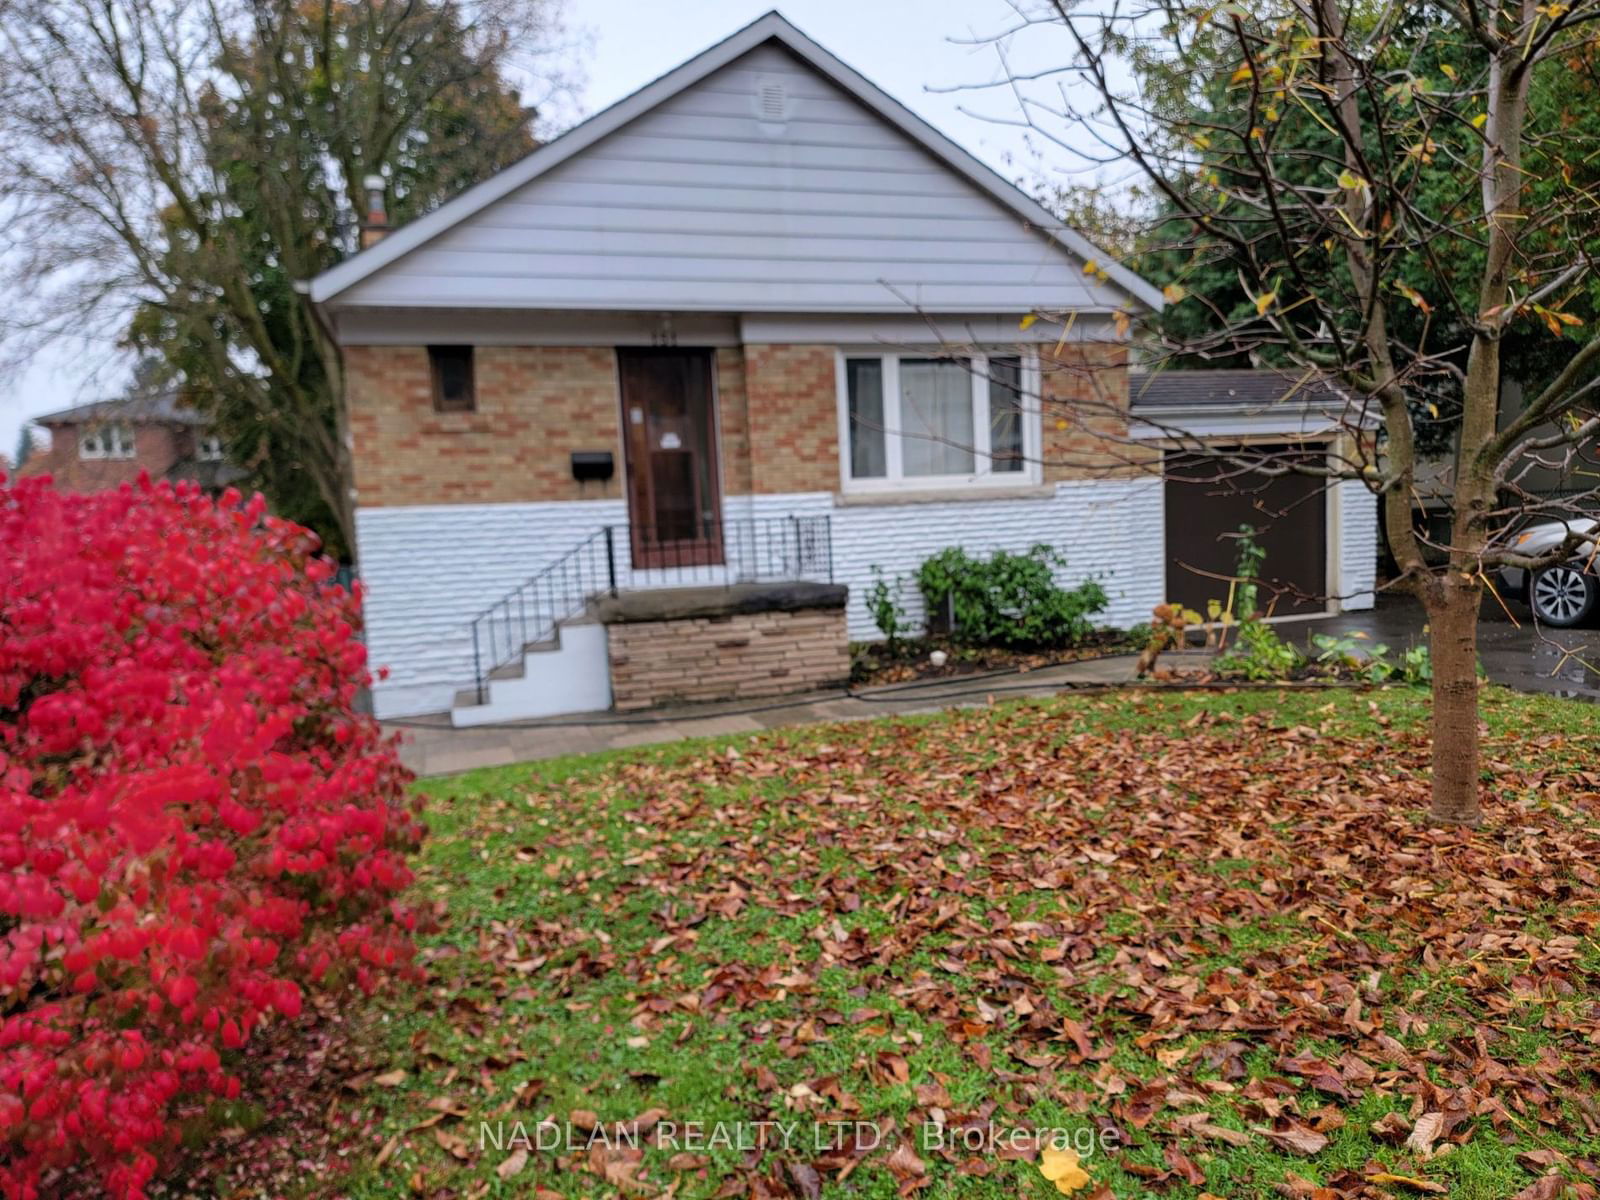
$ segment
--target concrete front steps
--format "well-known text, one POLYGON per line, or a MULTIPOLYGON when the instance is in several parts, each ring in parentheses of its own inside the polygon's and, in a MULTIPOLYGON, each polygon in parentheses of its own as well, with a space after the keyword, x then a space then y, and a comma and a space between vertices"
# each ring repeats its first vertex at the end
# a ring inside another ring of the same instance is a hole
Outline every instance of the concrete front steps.
POLYGON ((475 688, 458 691, 449 716, 452 727, 464 728, 584 712, 600 712, 612 706, 607 627, 587 615, 557 623, 554 638, 525 646, 520 660, 491 671, 482 704, 475 688))

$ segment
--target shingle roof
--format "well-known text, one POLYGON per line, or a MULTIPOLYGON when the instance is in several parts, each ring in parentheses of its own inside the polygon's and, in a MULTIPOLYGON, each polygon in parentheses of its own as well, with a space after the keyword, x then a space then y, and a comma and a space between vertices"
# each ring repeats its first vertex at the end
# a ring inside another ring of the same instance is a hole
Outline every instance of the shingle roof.
POLYGON ((173 424, 200 426, 208 424, 206 416, 195 409, 180 404, 177 393, 165 392, 88 403, 33 418, 34 423, 46 426, 88 424, 112 420, 123 421, 135 424, 173 424))
POLYGON ((1325 377, 1308 378, 1304 371, 1264 369, 1163 369, 1151 372, 1131 372, 1129 381, 1131 406, 1134 411, 1191 408, 1207 409, 1230 408, 1249 410, 1258 409, 1344 406, 1348 396, 1325 377))

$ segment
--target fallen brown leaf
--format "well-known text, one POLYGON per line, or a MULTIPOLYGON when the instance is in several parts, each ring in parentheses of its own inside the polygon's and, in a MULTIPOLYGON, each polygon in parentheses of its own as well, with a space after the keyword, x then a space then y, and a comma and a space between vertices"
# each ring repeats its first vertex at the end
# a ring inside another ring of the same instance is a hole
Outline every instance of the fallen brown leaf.
POLYGON ((1282 1128, 1275 1129, 1263 1126, 1252 1127, 1261 1135, 1280 1147, 1293 1153, 1308 1156, 1318 1153, 1328 1145, 1328 1138, 1305 1125, 1287 1119, 1282 1128))
POLYGON ((498 1177, 503 1180, 508 1180, 520 1173, 529 1162, 529 1151, 523 1147, 519 1147, 497 1166, 495 1170, 498 1177))
POLYGON ((819 1172, 809 1164, 789 1162, 787 1168, 795 1193, 803 1200, 821 1200, 821 1180, 819 1172))
POLYGON ((1557 1173, 1545 1176, 1533 1184, 1515 1194, 1512 1200, 1558 1200, 1568 1188, 1568 1181, 1557 1173))
POLYGON ((1397 1144, 1403 1142, 1411 1129, 1411 1123, 1402 1113, 1390 1112, 1370 1123, 1369 1130, 1374 1137, 1381 1141, 1397 1144))
POLYGON ((399 1134, 389 1137, 374 1160, 374 1166, 381 1167, 395 1154, 399 1147, 400 1139, 399 1134))
POLYGON ((1380 1172, 1366 1177, 1370 1183, 1401 1185, 1422 1192, 1441 1194, 1447 1194, 1448 1190, 1445 1186, 1429 1180, 1384 1172, 1380 1172))
POLYGON ((915 1152, 908 1141, 900 1140, 885 1162, 887 1169, 899 1179, 924 1176, 927 1170, 926 1165, 915 1152))
POLYGON ((1403 1145, 1425 1160, 1432 1156, 1434 1143, 1444 1130, 1444 1115, 1439 1112, 1428 1112, 1418 1118, 1410 1134, 1403 1145))

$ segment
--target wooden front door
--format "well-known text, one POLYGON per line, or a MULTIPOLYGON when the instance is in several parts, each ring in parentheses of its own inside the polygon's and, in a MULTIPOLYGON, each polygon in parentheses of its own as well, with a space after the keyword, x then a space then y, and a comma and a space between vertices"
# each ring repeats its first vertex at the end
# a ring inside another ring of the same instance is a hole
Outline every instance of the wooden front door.
POLYGON ((712 387, 713 354, 707 350, 622 349, 618 350, 633 566, 643 569, 722 564, 723 558, 721 508, 712 387))

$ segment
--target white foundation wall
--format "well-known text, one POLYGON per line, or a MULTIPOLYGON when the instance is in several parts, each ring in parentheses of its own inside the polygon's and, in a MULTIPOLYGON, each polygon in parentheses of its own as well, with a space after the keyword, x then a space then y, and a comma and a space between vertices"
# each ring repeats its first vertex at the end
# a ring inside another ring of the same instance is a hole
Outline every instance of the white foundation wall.
MULTIPOLYGON (((713 583, 704 567, 681 579, 669 571, 632 572, 628 567, 626 502, 608 501, 366 508, 357 512, 359 563, 365 598, 366 636, 372 668, 388 667, 388 677, 372 687, 375 712, 381 719, 441 712, 450 709, 457 691, 473 684, 471 619, 605 525, 614 525, 620 588, 713 583)), ((853 641, 880 638, 865 601, 877 565, 889 579, 905 579, 902 602, 914 627, 926 618, 913 574, 924 560, 952 544, 982 556, 999 549, 1021 552, 1043 541, 1068 558, 1058 577, 1063 586, 1098 577, 1111 600, 1102 622, 1124 626, 1148 620, 1151 608, 1162 600, 1164 563, 1163 502, 1159 479, 1060 482, 1051 494, 1012 498, 862 503, 840 502, 829 492, 730 497, 723 508, 730 527, 741 520, 817 516, 830 517, 834 581, 849 585, 848 632, 853 641)))
POLYGON ((474 683, 471 620, 599 528, 626 523, 626 503, 620 499, 519 504, 453 505, 361 508, 356 513, 358 564, 363 587, 366 639, 372 671, 388 667, 388 678, 372 687, 374 711, 381 718, 443 712, 451 707, 456 691, 474 683))
POLYGON ((1337 534, 1336 546, 1338 577, 1335 587, 1337 606, 1344 610, 1361 610, 1374 608, 1379 529, 1377 497, 1360 481, 1344 480, 1335 485, 1336 524, 1337 534))
POLYGON ((848 584, 848 632, 852 641, 882 638, 865 603, 877 565, 892 585, 896 577, 905 581, 900 600, 914 629, 923 627, 927 616, 914 576, 923 561, 949 546, 958 546, 983 557, 997 550, 1024 552, 1039 542, 1051 545, 1068 560, 1056 577, 1064 587, 1098 577, 1111 601, 1097 621, 1122 627, 1145 621, 1162 598, 1164 562, 1164 507, 1159 479, 1059 482, 1051 495, 900 503, 875 496, 871 503, 838 502, 830 493, 767 495, 734 498, 727 503, 728 518, 826 514, 831 520, 834 582, 848 584))

